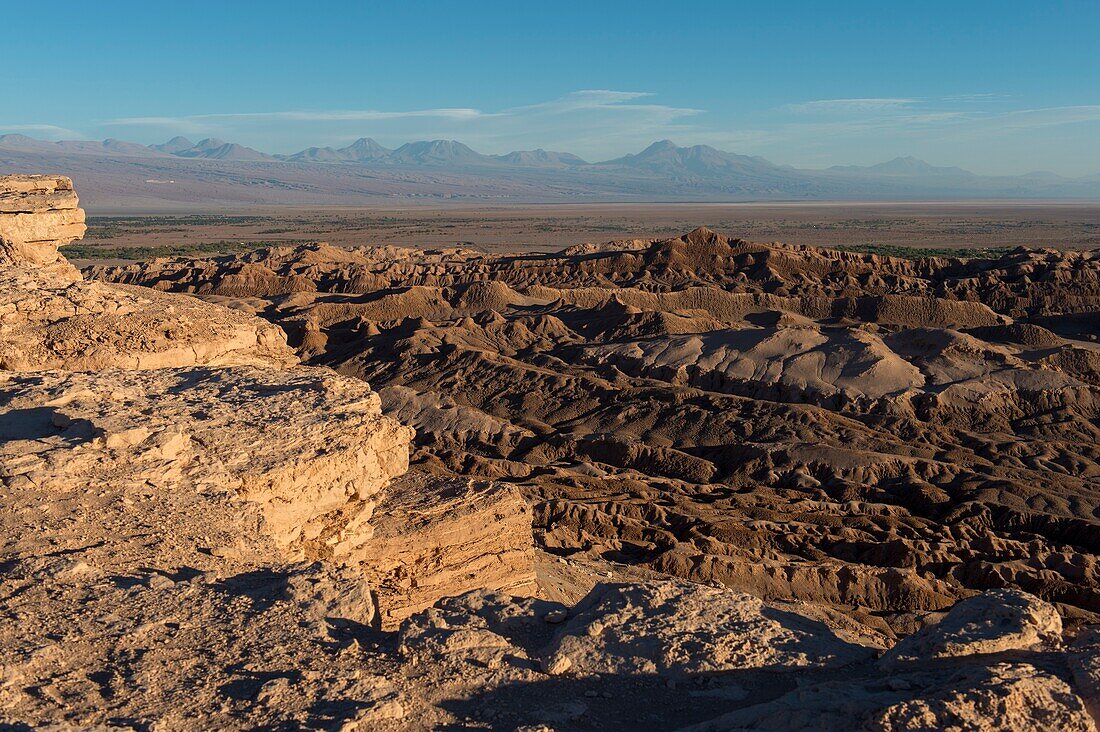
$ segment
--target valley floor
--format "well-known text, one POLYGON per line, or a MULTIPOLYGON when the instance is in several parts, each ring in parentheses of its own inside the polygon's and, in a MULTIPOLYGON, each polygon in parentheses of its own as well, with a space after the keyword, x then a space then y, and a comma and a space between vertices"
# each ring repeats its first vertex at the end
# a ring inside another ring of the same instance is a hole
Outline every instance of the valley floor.
POLYGON ((169 213, 127 212, 101 207, 93 210, 87 237, 69 255, 70 259, 146 259, 158 256, 238 251, 265 245, 326 241, 337 246, 394 245, 421 247, 467 246, 490 252, 550 251, 585 242, 601 242, 613 239, 674 237, 701 225, 759 242, 782 242, 820 246, 856 246, 880 253, 916 254, 937 249, 1000 250, 1020 246, 1078 249, 1100 246, 1100 207, 1095 202, 853 203, 795 203, 679 204, 556 204, 537 206, 472 205, 380 207, 361 209, 238 209, 216 212, 193 211, 169 213))

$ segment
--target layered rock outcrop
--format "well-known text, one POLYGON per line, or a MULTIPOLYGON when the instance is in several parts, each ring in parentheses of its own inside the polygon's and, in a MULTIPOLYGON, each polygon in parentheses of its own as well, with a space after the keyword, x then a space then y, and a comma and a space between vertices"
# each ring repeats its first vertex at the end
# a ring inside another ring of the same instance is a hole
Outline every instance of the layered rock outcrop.
POLYGON ((134 369, 156 369, 198 365, 209 366, 251 365, 281 367, 298 363, 288 345, 281 329, 247 315, 187 297, 175 297, 138 287, 112 286, 65 277, 56 272, 22 267, 0 270, 0 368, 13 371, 32 371, 50 369, 83 371, 113 368, 134 369))
POLYGON ((23 264, 40 267, 51 267, 59 270, 74 271, 59 257, 58 248, 82 237, 86 231, 85 216, 69 178, 62 176, 30 175, 0 176, 0 265, 7 266, 23 264))
POLYGON ((0 478, 11 492, 27 487, 65 492, 92 485, 101 490, 189 490, 201 494, 223 492, 259 505, 265 518, 264 528, 278 543, 305 557, 336 514, 366 524, 387 483, 407 470, 411 430, 381 415, 379 398, 363 383, 317 369, 264 370, 251 368, 195 369, 133 371, 0 373, 0 411, 7 425, 0 469, 0 478))
POLYGON ((393 628, 410 615, 432 604, 439 598, 486 587, 521 596, 538 594, 533 558, 531 509, 520 491, 511 486, 461 477, 443 478, 414 473, 403 476, 389 485, 370 523, 371 531, 367 541, 350 531, 328 539, 332 559, 354 567, 368 580, 378 596, 382 627, 393 628))
MULTIPOLYGON (((0 450, 0 476, 10 497, 29 489, 66 493, 88 488, 130 494, 147 490, 223 494, 258 506, 263 517, 260 527, 289 559, 322 559, 359 567, 364 581, 378 580, 384 589, 385 621, 392 623, 448 594, 484 587, 533 591, 533 563, 529 508, 519 494, 489 483, 449 482, 434 478, 406 479, 403 490, 386 495, 390 507, 382 517, 373 515, 391 480, 406 473, 413 430, 382 414, 380 399, 364 381, 298 365, 281 329, 255 317, 196 299, 130 286, 84 281, 57 253, 57 247, 83 232, 66 221, 84 221, 69 179, 22 176, 0 179, 6 216, 24 217, 2 223, 5 241, 17 243, 0 267, 0 417, 4 442, 0 450), (61 217, 33 219, 59 210, 77 212, 61 217)), ((368 593, 375 623, 379 594, 368 593)))
POLYGON ((15 371, 59 369, 81 371, 111 368, 142 369, 206 365, 214 366, 241 365, 287 366, 298 363, 281 329, 247 315, 187 297, 168 296, 143 288, 88 282, 60 256, 57 248, 83 236, 85 215, 68 178, 56 176, 0 176, 0 369, 15 371))

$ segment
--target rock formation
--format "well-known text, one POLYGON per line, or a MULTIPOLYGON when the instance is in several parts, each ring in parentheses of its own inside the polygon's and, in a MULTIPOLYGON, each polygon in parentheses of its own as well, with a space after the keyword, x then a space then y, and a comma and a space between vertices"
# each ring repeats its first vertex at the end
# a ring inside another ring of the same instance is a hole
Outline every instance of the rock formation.
POLYGON ((538 592, 532 560, 531 511, 519 490, 507 485, 463 478, 444 479, 411 473, 391 483, 370 522, 370 532, 367 542, 351 533, 329 541, 332 559, 356 568, 378 595, 383 627, 396 627, 403 619, 444 597, 488 587, 523 596, 538 592))
MULTIPOLYGON (((1068 665, 1067 646, 1053 636, 1038 644, 994 624, 968 630, 975 604, 949 611, 940 621, 962 646, 977 648, 992 642, 999 648, 968 663, 945 663, 939 658, 913 658, 902 664, 875 660, 874 649, 849 640, 800 613, 809 608, 779 608, 733 591, 667 582, 599 585, 574 607, 475 593, 445 601, 406 622, 401 634, 403 652, 419 668, 438 666, 452 675, 444 696, 474 698, 451 708, 481 710, 494 729, 541 723, 556 729, 815 730, 983 729, 994 730, 1062 729, 1095 730, 1095 722, 1086 709, 1094 703, 1087 669, 1092 669, 1092 649, 1072 661, 1086 682, 1076 681, 1068 665), (484 668, 476 687, 469 678, 469 668, 484 668)), ((1017 616, 1038 617, 1053 614, 1053 607, 1022 592, 1011 600, 1017 616)), ((997 609, 1001 596, 990 592, 979 605, 997 609)))
POLYGON ((17 175, 3 176, 0 182, 0 262, 6 266, 25 264, 40 267, 51 267, 72 271, 60 257, 57 250, 60 246, 81 238, 86 230, 84 211, 80 207, 70 179, 63 176, 17 175))
POLYGON ((323 244, 262 250, 229 257, 166 260, 95 270, 94 277, 189 294, 254 312, 284 327, 299 355, 375 384, 386 411, 417 430, 414 465, 439 474, 509 481, 532 501, 540 546, 565 557, 605 560, 727 587, 771 600, 823 603, 892 636, 911 633, 925 617, 988 588, 1019 587, 1054 603, 1074 624, 1100 613, 1100 570, 1097 566, 1100 386, 1100 253, 1017 249, 996 260, 902 259, 777 244, 758 244, 699 230, 671 240, 637 240, 579 247, 553 254, 489 255, 461 249, 426 252, 389 246, 341 250, 323 244))
MULTIPOLYGON (((369 257, 305 249, 287 275, 242 266, 233 275, 235 297, 257 288, 255 308, 287 324, 300 351, 388 382, 379 393, 359 378, 295 364, 276 328, 211 301, 82 279, 44 251, 70 234, 63 226, 6 242, 0 322, 0 690, 0 726, 15 728, 406 730, 469 727, 507 730, 960 729, 1097 729, 1100 645, 1090 617, 1089 445, 1068 446, 1092 426, 1089 347, 999 310, 910 301, 871 301, 775 310, 773 299, 727 300, 642 283, 622 300, 609 286, 514 289, 499 280, 440 286, 452 254, 418 265, 407 252, 390 264, 418 283, 374 293, 342 293, 327 268, 369 257), (974 425, 990 418, 1022 435, 1023 448, 1004 447, 974 425), (939 317, 970 317, 980 332, 902 323, 939 317), (892 328, 820 322, 822 307, 842 319, 869 312, 892 328), (406 473, 413 431, 382 410, 384 404, 422 430, 414 470, 406 473), (721 338, 702 328, 735 318, 748 335, 721 338), (993 579, 1034 587, 1059 605, 1018 589, 980 590, 993 579), (1048 490, 1045 505, 1020 498, 1027 479, 1048 490), (694 376, 683 359, 688 351, 707 354, 694 376), (638 306, 663 299, 683 306, 667 312, 638 306), (745 396, 751 370, 763 392, 745 396), (539 522, 539 550, 532 546, 531 517, 539 522), (1010 486, 991 498, 992 480, 1010 486), (717 587, 668 578, 710 579, 717 587)), ((28 182, 0 180, 8 193, 28 182)))
POLYGON ((68 494, 92 487, 126 497, 149 490, 230 496, 259 507, 262 528, 288 560, 326 559, 352 566, 370 562, 370 579, 390 580, 380 592, 368 591, 371 622, 394 622, 445 595, 481 587, 533 590, 530 510, 517 493, 493 484, 409 477, 387 495, 383 489, 407 470, 412 430, 381 414, 380 399, 365 382, 322 369, 300 368, 280 329, 255 317, 186 296, 169 295, 138 287, 84 281, 57 253, 57 248, 82 232, 66 222, 84 220, 68 179, 22 176, 0 179, 6 216, 24 217, 2 223, 10 258, 0 265, 0 418, 3 422, 0 475, 13 502, 23 489, 68 494), (29 219, 56 211, 69 211, 64 217, 29 219), (386 499, 387 511, 376 518, 375 508, 386 499))
POLYGON ((222 491, 260 505, 266 529, 279 544, 309 556, 311 543, 350 521, 366 525, 383 489, 391 479, 407 471, 411 430, 381 415, 379 400, 366 384, 314 369, 268 370, 237 368, 233 369, 162 369, 145 371, 57 372, 14 374, 0 372, 0 403, 11 426, 5 446, 5 463, 0 474, 10 489, 32 486, 42 490, 72 491, 91 483, 102 490, 133 491, 153 486, 163 490, 189 489, 201 494, 222 491), (260 449, 266 443, 279 449, 260 449))
POLYGON ((148 289, 88 282, 58 254, 58 247, 83 236, 84 216, 68 178, 43 176, 13 176, 0 178, 0 369, 19 371, 58 369, 79 371, 112 368, 144 369, 205 365, 254 365, 287 366, 297 362, 281 330, 247 315, 187 297, 168 297, 148 289))

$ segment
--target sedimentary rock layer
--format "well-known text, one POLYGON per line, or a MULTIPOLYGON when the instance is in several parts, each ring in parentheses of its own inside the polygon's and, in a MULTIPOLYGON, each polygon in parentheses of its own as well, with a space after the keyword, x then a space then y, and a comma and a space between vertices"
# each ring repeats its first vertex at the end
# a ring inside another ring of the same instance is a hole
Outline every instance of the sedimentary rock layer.
POLYGON ((113 368, 152 369, 197 365, 214 366, 248 365, 267 366, 289 366, 298 362, 281 329, 250 316, 188 297, 172 296, 142 288, 73 280, 53 269, 22 266, 0 269, 0 368, 12 371, 32 371, 54 369, 85 371, 113 368))
MULTIPOLYGON (((416 569, 416 582, 388 583, 383 600, 387 619, 394 621, 444 596, 480 587, 534 591, 530 515, 527 504, 512 490, 484 482, 452 482, 424 476, 403 484, 417 496, 390 495, 391 510, 376 525, 382 545, 371 545, 373 512, 390 480, 406 472, 412 430, 381 414, 379 397, 363 381, 320 369, 301 368, 280 328, 247 314, 191 298, 136 287, 84 281, 56 252, 56 245, 76 234, 46 212, 78 204, 68 179, 37 176, 0 177, 7 241, 18 241, 25 258, 0 263, 0 419, 3 423, 0 470, 7 498, 26 490, 63 494, 93 489, 129 495, 147 490, 228 496, 259 508, 264 520, 251 529, 269 536, 285 558, 368 563, 379 579, 407 564, 416 569)), ((368 589, 364 596, 374 623, 379 597, 368 589)))
POLYGON ((0 371, 0 411, 7 423, 0 476, 9 491, 32 486, 39 490, 73 491, 83 486, 132 491, 151 486, 161 491, 188 488, 199 493, 216 492, 239 496, 259 505, 266 519, 265 528, 283 547, 300 548, 316 537, 327 514, 353 507, 369 516, 385 484, 406 471, 411 430, 380 414, 380 401, 365 383, 318 369, 234 369, 165 369, 142 371, 55 372, 16 374, 0 371))
POLYGON ((58 254, 58 247, 84 235, 84 215, 69 179, 57 176, 4 176, 0 178, 0 369, 18 371, 123 368, 147 369, 200 365, 291 365, 297 362, 281 330, 250 316, 189 298, 169 297, 145 289, 88 282, 58 254))
POLYGON ((449 479, 413 473, 390 483, 370 522, 371 531, 368 542, 348 531, 330 540, 332 558, 355 568, 376 588, 384 627, 394 627, 409 615, 433 604, 437 599, 489 586, 514 595, 532 595, 538 592, 534 568, 534 548, 531 533, 531 510, 521 493, 515 487, 460 477, 449 479))
POLYGON ((0 176, 0 264, 25 264, 45 266, 59 262, 58 247, 81 238, 86 230, 84 212, 80 207, 71 180, 63 176, 17 175, 13 176, 0 176))

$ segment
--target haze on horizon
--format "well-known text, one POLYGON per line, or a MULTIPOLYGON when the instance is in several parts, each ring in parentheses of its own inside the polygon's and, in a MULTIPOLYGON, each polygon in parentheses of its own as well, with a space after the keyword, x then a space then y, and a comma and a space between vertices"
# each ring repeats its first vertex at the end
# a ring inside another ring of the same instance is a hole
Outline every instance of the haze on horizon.
POLYGON ((595 162, 638 151, 655 140, 669 138, 682 145, 702 144, 804 168, 872 164, 910 154, 936 165, 961 167, 983 174, 1018 174, 1041 169, 1072 177, 1100 173, 1100 67, 1092 45, 1100 26, 1100 5, 1078 0, 1040 5, 1020 2, 927 3, 901 8, 897 4, 782 2, 769 5, 687 2, 672 11, 657 3, 556 3, 543 9, 508 3, 411 2, 370 8, 351 2, 222 4, 199 0, 163 9, 125 0, 68 9, 64 23, 48 23, 28 5, 5 9, 13 57, 35 57, 44 48, 67 48, 66 72, 14 74, 0 112, 0 131, 56 140, 118 138, 151 145, 176 135, 223 138, 269 152, 289 154, 313 145, 339 147, 366 136, 392 147, 417 139, 457 139, 488 155, 537 148, 569 152, 595 162))

